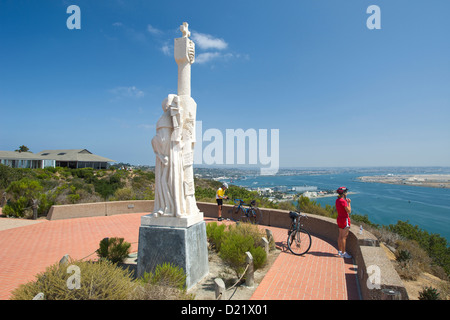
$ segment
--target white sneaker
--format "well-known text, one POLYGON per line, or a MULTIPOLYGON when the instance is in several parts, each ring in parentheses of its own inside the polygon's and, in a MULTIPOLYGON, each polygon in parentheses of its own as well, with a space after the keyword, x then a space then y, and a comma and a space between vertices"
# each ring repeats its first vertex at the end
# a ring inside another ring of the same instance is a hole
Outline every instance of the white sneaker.
POLYGON ((346 258, 352 258, 352 256, 346 252, 344 252, 341 256, 341 257, 346 258))
POLYGON ((342 252, 340 251, 338 251, 338 256, 341 257, 342 257, 342 252))

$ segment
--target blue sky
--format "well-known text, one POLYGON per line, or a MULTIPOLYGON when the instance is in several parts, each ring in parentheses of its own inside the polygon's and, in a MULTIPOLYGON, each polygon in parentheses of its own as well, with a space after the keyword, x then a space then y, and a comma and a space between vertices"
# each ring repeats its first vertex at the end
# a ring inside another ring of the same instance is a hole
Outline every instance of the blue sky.
POLYGON ((421 1, 344 0, 188 1, 148 1, 124 0, 70 1, 44 0, 38 1, 0 0, 0 150, 14 150, 24 143, 33 153, 46 149, 72 149, 85 148, 96 154, 132 164, 153 165, 155 160, 150 141, 155 133, 155 124, 161 113, 161 102, 169 94, 177 92, 177 66, 173 57, 173 39, 182 36, 178 26, 187 20, 196 46, 196 61, 192 67, 192 96, 197 103, 197 120, 202 121, 203 129, 214 128, 224 131, 228 129, 279 129, 280 166, 316 167, 331 166, 450 166, 450 2, 446 0, 421 1), (81 30, 68 30, 66 20, 71 16, 65 11, 73 3, 81 8, 81 30), (369 30, 365 24, 370 15, 365 11, 371 4, 381 8, 381 29, 369 30))

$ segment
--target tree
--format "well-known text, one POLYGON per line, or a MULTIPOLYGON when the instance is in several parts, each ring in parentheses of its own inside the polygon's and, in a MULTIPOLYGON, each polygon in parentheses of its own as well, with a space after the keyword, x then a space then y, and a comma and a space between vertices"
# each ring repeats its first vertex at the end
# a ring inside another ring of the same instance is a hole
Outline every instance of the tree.
POLYGON ((25 211, 31 207, 31 203, 32 199, 39 199, 39 194, 43 188, 39 181, 35 180, 25 177, 18 181, 12 182, 6 190, 7 193, 12 194, 13 197, 7 204, 3 209, 3 211, 5 214, 17 217, 22 217, 25 215, 25 211))
POLYGON ((28 147, 24 145, 18 147, 20 148, 14 151, 18 152, 30 152, 28 147))

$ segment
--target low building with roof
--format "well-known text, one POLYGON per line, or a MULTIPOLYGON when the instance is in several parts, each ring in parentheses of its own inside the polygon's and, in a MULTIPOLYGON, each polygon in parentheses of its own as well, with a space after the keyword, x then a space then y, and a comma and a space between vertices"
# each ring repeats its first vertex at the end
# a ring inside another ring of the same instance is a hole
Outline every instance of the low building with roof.
POLYGON ((86 149, 62 149, 60 150, 45 150, 38 153, 11 151, 0 151, 0 163, 15 168, 36 168, 57 167, 80 168, 85 168, 104 169, 108 168, 110 163, 115 161, 92 153, 86 149))

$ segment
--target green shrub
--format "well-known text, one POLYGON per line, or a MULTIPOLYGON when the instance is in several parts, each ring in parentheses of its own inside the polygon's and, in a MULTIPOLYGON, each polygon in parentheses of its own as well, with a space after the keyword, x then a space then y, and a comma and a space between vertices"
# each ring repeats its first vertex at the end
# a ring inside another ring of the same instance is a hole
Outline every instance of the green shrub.
POLYGON ((265 250, 259 246, 261 239, 261 234, 256 232, 258 227, 248 224, 240 223, 242 224, 230 226, 223 236, 220 248, 219 255, 222 259, 226 263, 235 271, 238 276, 245 270, 246 264, 246 252, 248 251, 252 254, 254 261, 254 269, 256 270, 266 263, 267 257, 265 250))
POLYGON ((440 295, 440 294, 437 290, 437 289, 430 287, 426 287, 420 292, 419 293, 419 300, 441 300, 440 295))
POLYGON ((329 209, 324 208, 314 200, 309 199, 308 197, 300 196, 298 199, 297 206, 297 210, 300 211, 318 215, 323 216, 332 216, 333 209, 329 205, 327 208, 329 209))
POLYGON ((80 199, 80 194, 76 193, 72 193, 68 195, 68 198, 71 204, 73 204, 77 203, 80 199))
POLYGON ((222 259, 235 271, 238 276, 244 271, 245 267, 245 263, 246 257, 245 252, 249 251, 253 244, 253 239, 249 237, 244 237, 238 234, 231 234, 227 235, 221 246, 219 254, 222 259))
POLYGON ((123 187, 123 184, 121 180, 121 174, 119 173, 115 173, 108 178, 98 179, 93 179, 92 183, 94 184, 95 190, 97 192, 105 199, 108 199, 108 197, 114 195, 115 191, 123 187))
POLYGON ((164 263, 161 265, 157 265, 154 271, 154 273, 150 272, 150 273, 145 272, 143 277, 141 278, 142 283, 150 283, 154 285, 159 285, 177 288, 177 289, 181 290, 185 290, 186 278, 186 274, 182 268, 170 263, 164 263))
POLYGON ((43 292, 45 300, 125 300, 129 299, 137 286, 137 282, 133 281, 131 273, 106 260, 101 260, 97 262, 85 261, 71 261, 67 264, 61 264, 57 263, 47 268, 46 271, 36 276, 36 280, 27 283, 20 286, 12 292, 11 300, 30 300, 40 292, 43 292), (68 268, 71 266, 78 266, 79 288, 75 286, 70 289, 69 284, 74 284, 73 280, 77 272, 68 268))
POLYGON ((131 244, 124 241, 124 238, 118 238, 112 237, 114 238, 105 238, 101 240, 99 245, 100 247, 96 252, 99 257, 106 259, 114 263, 122 262, 129 256, 131 244))
POLYGON ((3 210, 6 215, 17 217, 24 217, 27 209, 31 207, 31 203, 32 199, 39 199, 39 193, 43 188, 39 182, 39 181, 25 177, 17 181, 12 182, 6 190, 6 192, 12 195, 12 199, 8 203, 3 210))
POLYGON ((239 223, 235 225, 230 225, 228 228, 228 232, 240 234, 245 237, 250 237, 254 240, 253 241, 255 247, 262 245, 262 237, 265 237, 265 234, 261 232, 260 228, 257 225, 249 223, 239 223))
POLYGON ((407 261, 411 259, 411 253, 407 250, 398 250, 396 257, 396 260, 399 262, 407 261))
MULTIPOLYGON (((378 228, 380 226, 377 224, 375 224, 370 221, 368 215, 361 215, 353 213, 352 212, 351 217, 352 222, 356 222, 361 223, 366 227, 369 226, 374 228, 378 228)), ((336 218, 337 216, 337 211, 336 213, 336 218)), ((334 209, 335 211, 335 207, 334 205, 334 209)))
POLYGON ((437 234, 431 234, 424 230, 420 229, 417 225, 413 226, 407 221, 398 221, 396 225, 392 225, 386 226, 389 230, 407 239, 415 241, 427 254, 432 259, 432 263, 443 268, 447 274, 450 274, 450 248, 445 238, 437 234))
POLYGON ((200 186, 196 186, 195 191, 196 199, 198 199, 198 201, 206 200, 210 200, 211 202, 214 198, 215 200, 216 190, 209 188, 208 187, 204 188, 200 186))
POLYGON ((253 258, 254 268, 254 270, 261 269, 259 268, 263 267, 267 260, 267 255, 263 247, 257 246, 259 247, 256 247, 250 248, 249 252, 250 252, 253 258))
POLYGON ((153 273, 149 273, 145 272, 143 276, 140 280, 140 286, 135 291, 133 295, 133 299, 140 300, 194 300, 194 295, 186 293, 186 275, 183 269, 170 263, 164 263, 161 265, 157 265, 153 273))
POLYGON ((211 222, 213 223, 209 223, 206 225, 206 229, 207 237, 211 246, 217 251, 219 252, 223 237, 225 233, 226 226, 227 225, 223 224, 218 225, 217 222, 211 222))
POLYGON ((120 201, 131 200, 135 199, 135 195, 134 194, 133 189, 129 188, 120 188, 122 189, 117 189, 114 194, 113 201, 120 201))
POLYGON ((411 280, 416 280, 419 275, 424 271, 427 272, 431 272, 431 260, 423 249, 421 249, 418 243, 414 241, 408 240, 398 240, 396 243, 397 247, 396 260, 398 263, 396 266, 396 270, 402 279, 411 280))
POLYGON ((71 174, 72 172, 72 176, 80 178, 91 182, 94 177, 94 169, 92 168, 80 168, 78 169, 72 169, 71 174))
POLYGON ((22 196, 17 199, 12 201, 10 201, 5 205, 3 209, 3 213, 8 216, 15 217, 24 217, 25 215, 26 210, 30 207, 30 199, 27 198, 23 196, 22 196))

